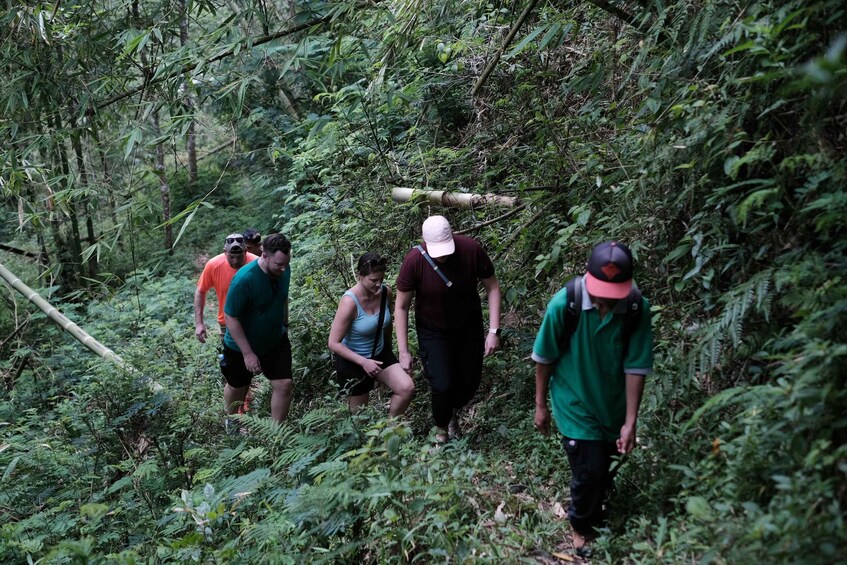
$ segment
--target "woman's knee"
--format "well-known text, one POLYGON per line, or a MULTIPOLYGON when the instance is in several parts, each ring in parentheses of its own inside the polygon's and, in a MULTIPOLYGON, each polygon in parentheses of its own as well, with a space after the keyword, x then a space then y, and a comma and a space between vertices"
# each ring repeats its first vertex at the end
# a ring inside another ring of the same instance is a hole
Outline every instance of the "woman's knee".
POLYGON ((391 389, 393 394, 406 398, 413 395, 415 388, 414 382, 410 376, 401 368, 399 364, 395 364, 388 368, 381 374, 379 379, 391 389))
POLYGON ((407 376, 405 379, 399 379, 399 380, 392 389, 393 393, 401 397, 406 398, 411 398, 414 393, 415 387, 413 380, 407 376))
POLYGON ((278 380, 272 380, 270 381, 273 392, 285 394, 290 394, 293 389, 293 383, 292 379, 280 379, 278 380))

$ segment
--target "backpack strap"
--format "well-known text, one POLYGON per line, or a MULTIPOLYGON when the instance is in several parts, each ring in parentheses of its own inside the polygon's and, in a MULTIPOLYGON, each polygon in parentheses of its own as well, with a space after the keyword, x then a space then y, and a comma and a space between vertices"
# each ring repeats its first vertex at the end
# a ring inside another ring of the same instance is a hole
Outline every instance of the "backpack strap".
POLYGON ((442 280, 443 280, 447 287, 451 287, 453 283, 448 279, 435 263, 433 259, 426 252, 421 245, 416 245, 415 248, 420 252, 423 257, 430 265, 442 280))
POLYGON ((387 299, 387 290, 384 284, 381 289, 381 297, 379 314, 377 323, 372 351, 370 358, 374 359, 379 339, 383 332, 383 328, 382 328, 385 318, 385 311, 387 299))
POLYGON ((627 298, 623 330, 624 357, 628 352, 628 348, 631 336, 635 333, 640 323, 643 312, 642 294, 639 288, 633 283, 631 291, 627 298))
MULTIPOLYGON (((564 321, 564 329, 560 343, 563 352, 569 349, 571 339, 577 328, 582 311, 583 285, 582 277, 576 277, 566 283, 567 304, 564 321)), ((639 326, 643 312, 642 293, 634 283, 630 292, 626 299, 626 310, 624 314, 623 339, 625 357, 627 353, 630 339, 639 326)))
POLYGON ((561 338, 560 345, 563 352, 568 350, 570 346, 570 341, 577 328, 580 319, 582 308, 582 285, 582 277, 575 277, 566 283, 567 308, 565 312, 563 333, 561 338))

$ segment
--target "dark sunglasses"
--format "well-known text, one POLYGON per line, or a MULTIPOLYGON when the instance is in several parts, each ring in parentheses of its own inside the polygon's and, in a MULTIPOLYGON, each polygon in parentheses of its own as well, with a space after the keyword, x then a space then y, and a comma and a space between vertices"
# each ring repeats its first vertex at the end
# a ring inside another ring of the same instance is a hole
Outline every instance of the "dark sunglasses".
POLYGON ((249 242, 254 244, 258 244, 261 243, 261 235, 258 234, 251 238, 244 238, 249 242))
POLYGON ((227 244, 231 244, 235 242, 239 243, 243 243, 244 239, 243 237, 228 237, 227 236, 226 241, 227 244))

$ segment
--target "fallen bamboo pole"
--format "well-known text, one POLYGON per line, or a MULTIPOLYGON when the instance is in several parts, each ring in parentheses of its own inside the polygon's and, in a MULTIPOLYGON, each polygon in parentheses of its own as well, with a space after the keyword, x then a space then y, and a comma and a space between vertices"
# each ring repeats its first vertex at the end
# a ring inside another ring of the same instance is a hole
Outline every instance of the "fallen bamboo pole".
POLYGON ((518 199, 514 197, 489 194, 475 194, 454 192, 422 190, 395 186, 392 190, 392 199, 396 202, 406 202, 416 198, 423 198, 430 203, 446 207, 465 208, 472 208, 489 205, 504 207, 515 207, 518 203, 518 199))
MULTIPOLYGON (((17 277, 0 262, 0 276, 13 288, 19 292, 42 311, 55 323, 72 336, 83 345, 102 358, 113 362, 120 367, 134 373, 139 373, 136 369, 127 364, 122 358, 88 334, 17 277)), ((156 392, 163 390, 161 386, 152 379, 143 378, 149 382, 150 389, 156 392)))

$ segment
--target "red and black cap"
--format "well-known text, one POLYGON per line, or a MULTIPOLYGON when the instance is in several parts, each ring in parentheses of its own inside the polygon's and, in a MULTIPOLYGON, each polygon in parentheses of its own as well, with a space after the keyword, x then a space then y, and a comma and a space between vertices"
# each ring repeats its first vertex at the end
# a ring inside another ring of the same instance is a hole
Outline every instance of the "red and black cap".
POLYGON ((632 287, 633 271, 633 260, 631 252, 626 245, 616 241, 607 241, 597 246, 593 249, 588 262, 588 267, 585 279, 588 293, 599 298, 622 299, 628 296, 632 287))

